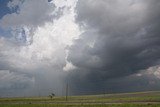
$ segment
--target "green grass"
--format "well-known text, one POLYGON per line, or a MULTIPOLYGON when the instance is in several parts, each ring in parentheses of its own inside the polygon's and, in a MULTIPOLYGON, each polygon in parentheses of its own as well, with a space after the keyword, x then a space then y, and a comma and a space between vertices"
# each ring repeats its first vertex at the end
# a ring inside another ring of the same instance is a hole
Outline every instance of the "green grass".
POLYGON ((160 92, 156 91, 153 92, 144 92, 128 93, 114 94, 98 95, 80 96, 70 96, 68 97, 68 101, 65 101, 65 97, 56 97, 53 99, 51 99, 47 97, 40 97, 22 98, 0 98, 0 107, 160 107, 160 92))
POLYGON ((22 104, 20 105, 16 104, 18 105, 12 104, 2 104, 4 105, 0 105, 0 107, 160 107, 160 105, 158 104, 112 104, 108 105, 102 104, 95 104, 93 105, 89 104, 91 105, 87 104, 22 104))

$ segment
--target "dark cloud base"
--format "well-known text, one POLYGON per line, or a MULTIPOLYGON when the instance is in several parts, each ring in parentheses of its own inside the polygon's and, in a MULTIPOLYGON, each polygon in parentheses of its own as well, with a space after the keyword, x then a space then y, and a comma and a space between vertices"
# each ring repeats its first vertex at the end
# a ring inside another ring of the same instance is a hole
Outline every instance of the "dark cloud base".
POLYGON ((76 75, 69 76, 73 79, 68 79, 68 82, 71 96, 72 95, 86 95, 93 94, 116 93, 136 92, 147 91, 156 91, 160 90, 160 88, 159 83, 160 85, 159 79, 154 77, 155 76, 148 76, 148 74, 142 76, 132 75, 124 77, 111 79, 105 80, 96 80, 98 79, 92 80, 94 79, 89 80, 83 77, 83 79, 81 78, 75 78, 82 74, 78 74, 80 75, 74 74, 76 75))

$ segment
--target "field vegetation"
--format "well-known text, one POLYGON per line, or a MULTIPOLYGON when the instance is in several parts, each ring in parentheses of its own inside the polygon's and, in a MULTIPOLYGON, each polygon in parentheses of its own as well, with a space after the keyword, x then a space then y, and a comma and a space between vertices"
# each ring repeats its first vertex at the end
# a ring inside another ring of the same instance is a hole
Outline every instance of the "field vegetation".
POLYGON ((50 97, 39 97, 21 98, 0 98, 0 107, 160 107, 160 93, 159 91, 155 91, 153 92, 142 92, 130 93, 112 94, 94 95, 75 96, 69 96, 66 102, 65 97, 55 97, 51 99, 50 97))

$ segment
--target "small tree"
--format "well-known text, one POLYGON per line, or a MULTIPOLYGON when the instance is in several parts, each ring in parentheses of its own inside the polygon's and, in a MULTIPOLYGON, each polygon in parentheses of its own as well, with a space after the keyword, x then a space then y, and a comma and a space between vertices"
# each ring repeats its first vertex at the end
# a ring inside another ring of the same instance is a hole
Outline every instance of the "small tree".
POLYGON ((52 99, 53 99, 53 98, 55 95, 56 94, 52 93, 48 96, 52 99))
POLYGON ((55 95, 54 93, 51 94, 53 98, 55 95))

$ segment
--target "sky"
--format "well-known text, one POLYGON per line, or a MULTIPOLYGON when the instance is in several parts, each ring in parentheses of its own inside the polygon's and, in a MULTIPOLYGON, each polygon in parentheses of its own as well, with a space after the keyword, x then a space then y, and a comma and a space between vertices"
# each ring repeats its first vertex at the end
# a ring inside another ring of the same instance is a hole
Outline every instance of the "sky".
POLYGON ((33 96, 47 96, 52 93, 58 96, 64 96, 66 84, 69 84, 69 95, 95 94, 108 93, 160 90, 160 11, 160 0, 0 0, 0 97, 33 96))

